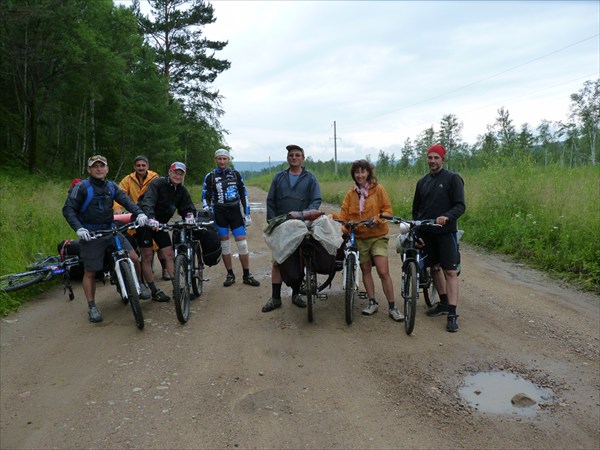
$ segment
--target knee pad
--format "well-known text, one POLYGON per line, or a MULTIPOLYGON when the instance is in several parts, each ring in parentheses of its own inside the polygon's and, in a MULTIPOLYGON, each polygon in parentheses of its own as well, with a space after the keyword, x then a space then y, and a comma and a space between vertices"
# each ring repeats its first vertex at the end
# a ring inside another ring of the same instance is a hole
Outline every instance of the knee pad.
POLYGON ((246 239, 242 239, 244 240, 236 241, 237 248, 240 255, 244 255, 248 254, 248 244, 246 239))
POLYGON ((221 241, 222 255, 226 255, 230 254, 230 240, 228 239, 224 241, 221 241))

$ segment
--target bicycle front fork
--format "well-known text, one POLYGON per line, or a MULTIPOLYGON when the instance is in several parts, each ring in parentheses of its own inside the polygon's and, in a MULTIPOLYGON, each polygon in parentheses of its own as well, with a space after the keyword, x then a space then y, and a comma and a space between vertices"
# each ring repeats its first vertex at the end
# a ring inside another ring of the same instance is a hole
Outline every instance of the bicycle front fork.
POLYGON ((137 293, 139 295, 141 294, 141 290, 133 262, 129 257, 125 256, 114 259, 114 268, 118 283, 120 288, 120 292, 128 299, 128 293, 124 282, 124 278, 121 271, 121 262, 126 261, 130 269, 137 293))

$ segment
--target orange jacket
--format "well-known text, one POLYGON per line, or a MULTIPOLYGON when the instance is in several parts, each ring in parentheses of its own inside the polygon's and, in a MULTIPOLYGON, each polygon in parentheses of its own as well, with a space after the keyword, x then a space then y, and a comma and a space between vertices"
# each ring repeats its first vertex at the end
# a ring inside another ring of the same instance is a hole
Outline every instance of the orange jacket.
POLYGON ((374 218, 378 221, 377 225, 370 227, 366 227, 360 226, 355 229, 355 237, 362 239, 384 236, 388 234, 389 229, 387 223, 383 222, 379 218, 379 214, 382 213, 389 215, 393 215, 392 206, 387 193, 382 185, 378 184, 374 186, 370 186, 368 196, 365 200, 363 211, 359 213, 359 202, 360 196, 356 191, 354 186, 348 190, 342 204, 341 210, 339 214, 334 214, 332 218, 347 221, 345 222, 353 221, 352 222, 374 218))
MULTIPOLYGON (((123 178, 119 184, 119 187, 137 204, 140 196, 145 192, 152 181, 160 176, 156 172, 149 170, 145 179, 140 184, 135 171, 123 178)), ((116 202, 115 201, 113 210, 118 210, 123 209, 121 205, 116 202)))

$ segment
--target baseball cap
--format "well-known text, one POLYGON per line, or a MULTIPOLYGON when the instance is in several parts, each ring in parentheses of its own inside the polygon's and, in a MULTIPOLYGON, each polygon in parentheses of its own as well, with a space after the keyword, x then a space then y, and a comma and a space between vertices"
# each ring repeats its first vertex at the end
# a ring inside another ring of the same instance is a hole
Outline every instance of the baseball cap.
POLYGON ((304 156, 304 150, 303 148, 299 146, 294 144, 289 144, 291 145, 287 145, 286 148, 288 152, 295 150, 301 151, 304 156))
POLYGON ((225 156, 230 159, 231 159, 231 157, 229 151, 225 149, 219 149, 215 152, 214 156, 215 158, 221 156, 225 156))
POLYGON ((99 155, 94 155, 96 156, 91 156, 88 160, 87 166, 90 167, 96 162, 100 162, 104 164, 104 165, 108 165, 107 158, 103 156, 99 155))
POLYGON ((173 170, 173 171, 177 170, 181 170, 185 173, 187 172, 185 163, 180 162, 174 162, 169 168, 169 170, 173 170))

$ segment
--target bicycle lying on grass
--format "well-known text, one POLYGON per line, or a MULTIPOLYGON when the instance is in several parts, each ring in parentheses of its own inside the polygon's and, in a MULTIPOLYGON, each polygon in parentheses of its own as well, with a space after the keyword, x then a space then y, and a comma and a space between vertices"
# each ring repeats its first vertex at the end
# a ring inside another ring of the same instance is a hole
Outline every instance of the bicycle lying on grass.
POLYGON ((381 214, 380 217, 400 225, 401 236, 405 236, 396 247, 397 252, 402 254, 402 278, 401 293, 403 298, 405 321, 404 320, 406 334, 410 335, 413 331, 415 322, 417 301, 420 287, 424 289, 424 298, 429 307, 431 304, 433 297, 429 292, 433 285, 433 281, 431 277, 431 272, 425 267, 420 250, 415 244, 418 238, 416 233, 421 227, 436 226, 442 226, 436 224, 434 219, 416 221, 404 219, 400 217, 381 214))
POLYGON ((62 275, 63 279, 63 285, 65 292, 68 291, 69 295, 69 300, 73 300, 74 296, 70 281, 69 271, 71 267, 79 265, 79 256, 74 256, 61 260, 61 255, 44 257, 40 255, 37 258, 38 260, 28 265, 26 271, 7 275, 0 277, 0 292, 11 292, 31 286, 38 283, 50 281, 62 275))

